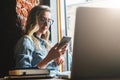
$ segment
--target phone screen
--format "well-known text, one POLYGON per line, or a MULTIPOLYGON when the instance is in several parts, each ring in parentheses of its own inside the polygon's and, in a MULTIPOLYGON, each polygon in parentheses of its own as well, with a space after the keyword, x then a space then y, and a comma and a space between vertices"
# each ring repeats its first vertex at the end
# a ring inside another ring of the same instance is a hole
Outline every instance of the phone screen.
POLYGON ((63 37, 59 43, 59 47, 61 47, 70 42, 71 38, 72 37, 63 36, 63 37))

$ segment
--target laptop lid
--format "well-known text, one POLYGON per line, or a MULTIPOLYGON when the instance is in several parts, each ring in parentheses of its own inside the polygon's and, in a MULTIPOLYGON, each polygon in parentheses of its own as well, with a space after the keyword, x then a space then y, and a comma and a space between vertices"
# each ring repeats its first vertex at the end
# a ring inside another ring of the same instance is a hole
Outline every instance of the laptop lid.
POLYGON ((111 8, 93 7, 79 7, 77 8, 76 17, 75 30, 74 37, 73 56, 72 70, 71 74, 71 78, 77 80, 86 79, 90 80, 91 79, 96 79, 94 80, 100 79, 107 78, 105 79, 119 78, 120 76, 120 9, 118 8, 111 8))

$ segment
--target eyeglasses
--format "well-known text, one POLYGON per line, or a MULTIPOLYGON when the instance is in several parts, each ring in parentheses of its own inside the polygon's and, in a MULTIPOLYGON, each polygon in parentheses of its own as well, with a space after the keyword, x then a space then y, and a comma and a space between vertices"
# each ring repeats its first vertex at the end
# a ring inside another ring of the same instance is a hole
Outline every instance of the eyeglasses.
POLYGON ((40 20, 44 25, 47 24, 50 26, 54 23, 54 20, 52 19, 40 18, 40 20))

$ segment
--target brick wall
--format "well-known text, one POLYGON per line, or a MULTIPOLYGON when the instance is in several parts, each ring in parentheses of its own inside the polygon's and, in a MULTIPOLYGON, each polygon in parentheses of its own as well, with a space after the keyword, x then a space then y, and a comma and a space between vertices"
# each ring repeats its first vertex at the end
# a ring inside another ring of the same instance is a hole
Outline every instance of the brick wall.
POLYGON ((16 0, 16 6, 17 20, 17 26, 22 27, 24 27, 25 26, 28 14, 28 13, 32 8, 33 7, 36 5, 38 5, 40 3, 39 0, 16 0))

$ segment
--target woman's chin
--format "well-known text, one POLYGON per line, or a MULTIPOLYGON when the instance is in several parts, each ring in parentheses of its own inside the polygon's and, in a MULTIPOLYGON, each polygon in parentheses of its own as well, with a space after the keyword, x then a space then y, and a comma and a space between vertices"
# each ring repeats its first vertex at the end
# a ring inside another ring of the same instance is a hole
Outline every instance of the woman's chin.
POLYGON ((43 31, 43 34, 47 33, 45 32, 47 31, 43 31))

